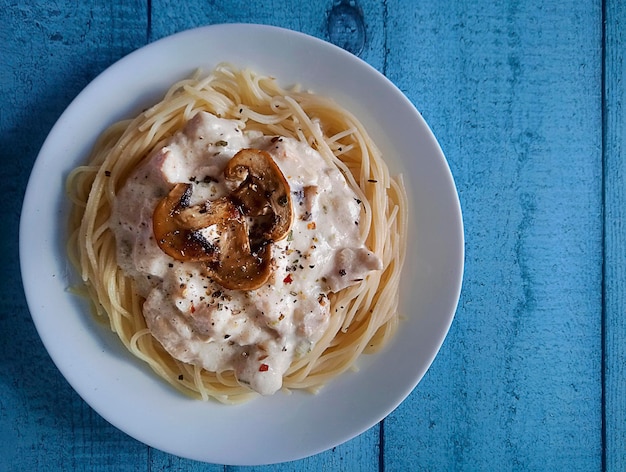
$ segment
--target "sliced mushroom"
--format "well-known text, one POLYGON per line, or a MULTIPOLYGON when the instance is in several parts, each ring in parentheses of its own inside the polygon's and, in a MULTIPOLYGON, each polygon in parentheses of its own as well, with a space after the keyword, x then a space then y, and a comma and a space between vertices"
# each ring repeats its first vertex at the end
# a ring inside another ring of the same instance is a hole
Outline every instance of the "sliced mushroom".
POLYGON ((207 240, 199 230, 215 224, 219 224, 226 219, 237 219, 242 220, 241 214, 230 200, 224 199, 190 207, 189 202, 192 188, 191 184, 180 183, 175 185, 168 195, 157 204, 153 216, 153 230, 158 246, 167 254, 177 260, 188 262, 208 262, 217 261, 219 257, 218 247, 207 240))
POLYGON ((235 220, 242 221, 242 217, 241 213, 235 204, 227 197, 223 197, 215 200, 208 200, 201 204, 182 209, 177 216, 178 220, 183 227, 190 229, 199 229, 222 223, 226 220, 235 220))
POLYGON ((289 185, 281 171, 272 158, 267 152, 256 149, 242 149, 228 163, 224 171, 224 176, 227 182, 237 185, 231 194, 241 207, 243 212, 246 216, 259 217, 266 217, 270 220, 264 224, 261 236, 269 242, 282 240, 288 233, 293 221, 293 215, 289 185))
POLYGON ((236 205, 227 197, 205 202, 199 205, 189 206, 191 184, 177 184, 164 199, 159 202, 153 214, 153 230, 159 247, 174 259, 187 262, 205 262, 211 276, 224 288, 236 290, 254 290, 264 284, 271 274, 271 249, 267 246, 262 247, 253 252, 250 245, 247 224, 236 205), (215 224, 219 238, 215 244, 211 243, 199 231, 215 224))
POLYGON ((238 152, 229 162, 224 171, 225 180, 234 188, 230 194, 219 199, 190 206, 192 184, 177 184, 164 199, 159 202, 153 214, 153 229, 159 247, 170 256, 180 261, 205 263, 210 275, 223 287, 234 290, 254 290, 263 285, 269 278, 272 272, 271 253, 271 243, 283 239, 288 233, 294 220, 289 186, 283 174, 267 152, 254 149, 245 149, 238 152), (200 230, 214 225, 219 236, 214 242, 207 240, 200 230), (249 228, 247 219, 252 219, 253 229, 249 228))
POLYGON ((269 278, 272 272, 271 259, 271 246, 264 246, 255 252, 251 250, 246 221, 229 220, 219 227, 222 231, 220 239, 220 256, 219 261, 207 264, 213 279, 225 288, 235 290, 254 290, 262 286, 269 278))

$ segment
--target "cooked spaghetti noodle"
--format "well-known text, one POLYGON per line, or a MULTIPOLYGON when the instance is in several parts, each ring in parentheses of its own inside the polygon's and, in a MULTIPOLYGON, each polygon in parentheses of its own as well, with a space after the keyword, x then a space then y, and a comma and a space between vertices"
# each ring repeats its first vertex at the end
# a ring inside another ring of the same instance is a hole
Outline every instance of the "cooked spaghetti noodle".
POLYGON ((283 389, 317 390, 331 379, 350 368, 361 354, 375 352, 386 344, 395 331, 398 321, 399 284, 405 251, 407 228, 407 198, 401 178, 392 178, 380 153, 361 124, 354 116, 331 100, 311 93, 280 88, 275 79, 221 64, 207 77, 198 75, 174 84, 161 101, 135 118, 112 125, 98 140, 87 165, 76 168, 67 179, 68 192, 73 203, 70 222, 69 256, 79 271, 97 313, 107 318, 111 328, 129 350, 173 386, 187 394, 204 399, 213 398, 225 403, 241 402, 257 394, 237 379, 233 370, 213 371, 174 358, 151 333, 142 311, 145 300, 138 292, 135 281, 118 265, 116 237, 110 226, 114 202, 129 176, 161 145, 178 132, 199 112, 207 112, 218 117, 237 121, 242 129, 268 136, 282 136, 295 139, 316 150, 328 164, 339 170, 358 199, 361 209, 358 226, 362 243, 382 261, 382 270, 373 271, 357 283, 330 295, 330 318, 322 334, 309 350, 294 358, 282 378, 283 389))

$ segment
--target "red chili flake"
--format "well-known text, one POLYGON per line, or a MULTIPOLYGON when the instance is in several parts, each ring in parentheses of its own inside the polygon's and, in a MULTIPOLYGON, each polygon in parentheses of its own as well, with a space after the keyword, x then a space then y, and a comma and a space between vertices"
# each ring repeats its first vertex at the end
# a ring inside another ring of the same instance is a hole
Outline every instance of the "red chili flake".
POLYGON ((284 283, 287 284, 291 284, 293 281, 291 273, 289 273, 283 280, 284 283))
POLYGON ((269 367, 268 364, 262 363, 259 368, 260 373, 261 372, 265 372, 268 371, 269 367))
POLYGON ((190 310, 190 311, 192 314, 195 313, 196 309, 194 305, 195 304, 192 304, 190 310))

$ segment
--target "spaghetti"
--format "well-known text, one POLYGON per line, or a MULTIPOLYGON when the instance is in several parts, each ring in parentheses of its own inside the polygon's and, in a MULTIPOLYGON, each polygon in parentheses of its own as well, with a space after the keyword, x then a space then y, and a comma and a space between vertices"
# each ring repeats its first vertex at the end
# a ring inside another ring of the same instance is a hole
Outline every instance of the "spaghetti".
MULTIPOLYGON (((398 323, 398 291, 406 244, 407 224, 407 198, 401 178, 392 178, 380 153, 357 119, 331 100, 311 93, 280 88, 275 79, 222 64, 206 77, 197 75, 174 84, 161 101, 135 118, 114 124, 98 140, 87 165, 78 167, 68 176, 67 187, 72 203, 70 222, 69 255, 80 274, 97 313, 104 317, 129 351, 146 363, 160 376, 182 392, 205 400, 212 398, 225 403, 243 402, 257 394, 234 368, 208 370, 199 363, 182 361, 171 354, 155 336, 154 320, 144 313, 148 293, 140 281, 126 270, 120 259, 120 243, 113 227, 117 202, 126 184, 147 161, 200 114, 209 114, 219 120, 230 120, 240 129, 266 140, 279 136, 314 150, 327 165, 339 172, 359 204, 358 239, 381 263, 381 269, 370 271, 350 285, 328 295, 330 309, 320 332, 304 351, 298 347, 280 376, 283 389, 304 389, 315 391, 334 377, 352 367, 360 354, 375 352, 389 341, 398 323)), ((282 282, 291 283, 291 275, 287 274, 282 282)), ((267 370, 267 364, 261 364, 261 370, 267 370)))

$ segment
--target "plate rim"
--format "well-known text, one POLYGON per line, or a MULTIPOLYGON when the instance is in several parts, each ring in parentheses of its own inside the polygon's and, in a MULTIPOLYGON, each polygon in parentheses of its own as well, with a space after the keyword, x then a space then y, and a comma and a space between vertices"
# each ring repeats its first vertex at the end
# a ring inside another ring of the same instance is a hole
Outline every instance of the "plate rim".
MULTIPOLYGON (((25 295, 31 316, 46 350, 56 366, 74 390, 100 415, 117 428, 148 445, 182 457, 209 462, 214 462, 210 457, 166 447, 158 444, 120 425, 118 420, 102 410, 101 405, 94 405, 93 397, 86 393, 67 372, 67 368, 59 359, 50 343, 39 315, 28 261, 25 255, 27 251, 28 211, 32 211, 36 190, 32 185, 36 176, 42 173, 48 150, 80 101, 116 73, 149 51, 157 51, 167 44, 183 40, 188 37, 216 34, 220 31, 242 29, 254 30, 259 34, 275 34, 291 36, 329 50, 333 54, 359 63, 393 89, 415 113, 421 124, 425 128, 432 138, 431 146, 436 149, 443 160, 439 163, 447 170, 448 185, 452 186, 454 196, 450 195, 452 205, 457 208, 453 219, 457 230, 456 239, 457 247, 453 248, 457 257, 456 273, 451 275, 453 282, 448 303, 450 312, 445 320, 440 320, 438 338, 435 342, 438 346, 425 361, 423 372, 412 382, 406 384, 407 391, 400 393, 401 400, 388 403, 388 408, 380 410, 377 415, 371 417, 367 427, 360 426, 350 435, 342 437, 340 441, 334 440, 319 443, 317 447, 311 448, 305 453, 276 455, 275 460, 267 456, 259 461, 251 460, 220 461, 220 463, 235 465, 258 465, 299 459, 318 453, 345 442, 364 432, 392 412, 411 392, 421 380, 436 356, 447 335, 454 318, 459 302, 463 279, 465 251, 464 230, 460 201, 449 165, 441 148, 430 128, 415 106, 390 80, 369 64, 348 52, 319 38, 300 32, 276 26, 247 23, 228 23, 191 28, 159 39, 132 52, 110 65, 87 85, 66 108, 48 134, 33 165, 24 196, 20 218, 19 239, 20 267, 25 295)), ((222 408, 238 408, 228 406, 222 408)))

